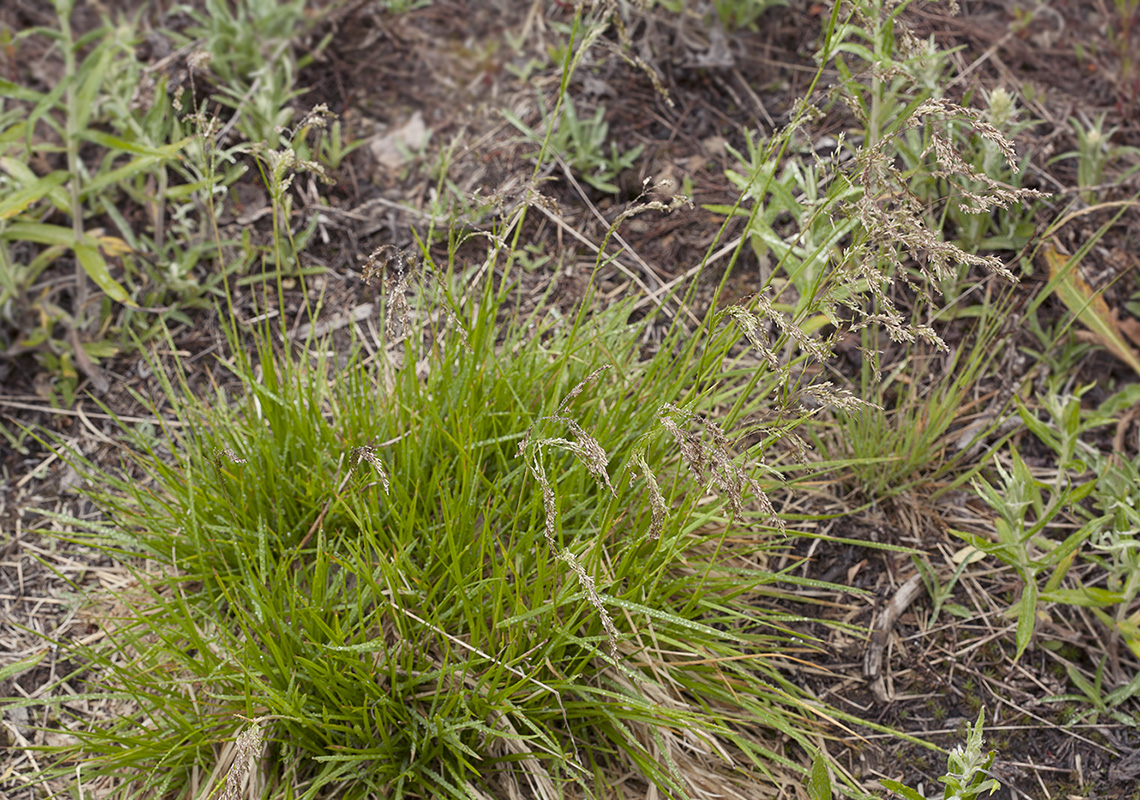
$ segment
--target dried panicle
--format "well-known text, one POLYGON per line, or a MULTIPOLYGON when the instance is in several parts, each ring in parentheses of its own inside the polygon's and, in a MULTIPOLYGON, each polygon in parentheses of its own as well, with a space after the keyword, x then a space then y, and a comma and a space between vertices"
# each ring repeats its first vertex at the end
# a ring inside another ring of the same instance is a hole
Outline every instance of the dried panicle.
POLYGON ((410 330, 410 306, 408 302, 407 294, 410 284, 411 271, 416 267, 416 257, 388 243, 375 249, 369 256, 362 268, 362 279, 367 283, 371 283, 383 275, 388 311, 386 316, 385 331, 388 338, 396 338, 395 322, 399 319, 403 331, 410 330))
POLYGON ((353 448, 351 454, 353 461, 353 469, 363 461, 367 461, 377 472, 380 478, 385 494, 388 494, 390 488, 389 479, 383 464, 378 457, 373 446, 369 445, 353 448))
POLYGON ((881 325, 885 329, 892 341, 899 343, 913 343, 916 339, 913 329, 907 326, 901 316, 893 305, 884 304, 880 314, 866 314, 857 322, 853 323, 849 328, 851 332, 857 332, 873 324, 881 325))
POLYGON ((881 406, 857 397, 848 390, 834 387, 831 382, 827 381, 810 385, 802 388, 800 392, 801 397, 809 397, 823 404, 848 412, 854 412, 868 408, 881 410, 881 406))
POLYGON ((243 788, 254 759, 260 755, 264 734, 264 730, 261 724, 253 723, 239 734, 235 743, 235 753, 232 763, 226 776, 224 789, 220 800, 239 800, 243 793, 243 788))
MULTIPOLYGON (((922 221, 923 209, 899 181, 886 157, 885 141, 857 152, 856 157, 860 164, 865 190, 856 202, 856 213, 873 247, 865 248, 858 259, 853 259, 859 277, 867 280, 869 290, 879 300, 885 314, 892 306, 884 291, 889 281, 880 264, 884 261, 899 266, 897 251, 901 247, 919 264, 925 263, 925 271, 937 279, 945 279, 954 273, 953 264, 981 265, 1011 280, 1017 280, 997 257, 967 253, 955 245, 936 236, 922 221)), ((894 337, 901 335, 901 322, 895 316, 892 321, 894 337)))
POLYGON ((567 563, 578 578, 579 582, 586 594, 588 602, 598 611, 608 638, 611 659, 617 657, 618 632, 610 615, 603 605, 600 597, 597 592, 595 582, 571 551, 565 548, 558 556, 562 560, 567 563))
MULTIPOLYGON (((559 416, 540 418, 527 431, 519 445, 518 454, 526 457, 527 465, 538 482, 542 493, 544 509, 544 536, 551 549, 556 549, 555 534, 556 530, 557 506, 555 494, 541 459, 541 447, 552 446, 571 451, 585 463, 588 469, 616 495, 605 472, 606 457, 604 452, 593 438, 586 434, 575 421, 559 416), (531 434, 536 424, 546 420, 561 421, 569 426, 579 440, 575 442, 560 438, 531 439, 531 434)), ((611 657, 616 658, 618 633, 596 590, 595 582, 570 550, 565 549, 556 556, 567 563, 577 576, 580 584, 585 591, 589 602, 599 613, 609 641, 611 657)), ((603 370, 596 370, 576 387, 563 404, 569 401, 582 386, 603 370)))
POLYGON ((805 333, 799 325, 793 323, 783 314, 772 307, 770 302, 764 296, 757 296, 755 301, 758 313, 765 318, 772 320, 782 332, 796 342, 802 351, 811 356, 821 363, 827 362, 832 356, 831 350, 832 342, 818 340, 805 333))
POLYGON ((526 457, 528 466, 541 487, 545 512, 545 535, 551 547, 555 547, 554 536, 557 511, 555 495, 541 459, 541 447, 554 447, 572 452, 585 464, 589 472, 616 497, 616 492, 612 486, 605 470, 607 459, 605 452, 596 441, 582 430, 574 421, 560 417, 551 417, 536 420, 535 424, 551 418, 569 425, 578 438, 577 442, 558 437, 532 440, 531 435, 534 425, 527 431, 519 445, 517 454, 526 457))
MULTIPOLYGON (((601 445, 575 421, 559 414, 536 419, 525 433, 518 447, 517 454, 525 457, 529 468, 541 487, 545 512, 545 536, 550 546, 555 547, 554 535, 557 511, 555 494, 541 459, 541 448, 553 447, 571 452, 582 462, 593 477, 616 497, 616 492, 609 479, 607 471, 608 457, 601 445), (576 441, 558 437, 532 439, 532 433, 537 425, 547 421, 556 421, 568 425, 576 441)), ((580 393, 586 384, 611 367, 605 366, 594 371, 572 389, 560 406, 560 411, 580 393)))
POLYGON ((768 364, 774 370, 780 370, 780 363, 777 357, 762 339, 760 335, 761 320, 742 307, 736 305, 728 307, 727 312, 737 323, 752 346, 768 364))
POLYGON ((982 118, 982 114, 978 111, 960 106, 943 99, 929 99, 918 106, 907 123, 908 127, 914 128, 925 124, 927 116, 933 116, 945 119, 962 118, 968 120, 982 138, 992 141, 1002 152, 1011 168, 1017 172, 1016 153, 1012 145, 997 128, 982 118))
POLYGON ((556 199, 550 196, 545 195, 532 187, 527 190, 525 203, 533 207, 548 211, 554 214, 561 216, 561 211, 556 199))
POLYGON ((584 389, 586 385, 594 381, 603 372, 612 369, 612 365, 605 365, 592 372, 580 381, 567 395, 559 406, 558 413, 561 414, 567 407, 584 389))
POLYGON ((703 484, 705 465, 709 468, 713 483, 727 496, 733 515, 739 515, 743 510, 743 486, 751 488, 759 504, 772 526, 784 531, 785 527, 759 483, 752 477, 743 473, 733 460, 727 449, 729 439, 714 422, 702 418, 691 412, 667 403, 658 412, 658 420, 674 437, 681 449, 682 456, 703 484), (681 428, 672 417, 677 415, 686 423, 696 423, 703 429, 712 444, 705 444, 699 436, 681 428))
MULTIPOLYGON (((649 496, 651 512, 651 518, 649 538, 653 540, 659 539, 667 513, 667 508, 664 498, 654 474, 646 462, 643 451, 639 450, 634 452, 632 459, 635 465, 640 468, 646 479, 646 485, 649 496)), ((631 470, 630 477, 630 487, 639 475, 635 470, 631 470)))
MULTIPOLYGON (((994 180, 965 161, 955 149, 947 136, 933 131, 931 145, 927 152, 933 151, 937 160, 946 171, 935 173, 941 175, 960 174, 984 185, 993 194, 982 196, 958 188, 975 206, 966 209, 972 213, 985 213, 995 207, 1007 208, 1011 204, 1033 198, 1046 197, 1047 193, 1032 189, 1011 187, 994 180)), ((929 100, 920 105, 907 125, 913 127, 922 124, 923 117, 933 115, 947 119, 962 118, 968 121, 979 136, 998 151, 1012 172, 1016 174, 1019 170, 1013 146, 993 123, 985 119, 982 113, 940 100, 929 100)), ((991 111, 1000 110, 1008 120, 1011 104, 1008 93, 993 94, 998 106, 991 105, 991 111)))
POLYGON ((791 123, 780 131, 780 138, 788 136, 799 127, 822 120, 825 115, 823 111, 805 95, 795 98, 791 111, 791 123))
POLYGON ((216 117, 208 115, 202 110, 196 110, 183 116, 183 121, 192 126, 202 140, 205 148, 212 146, 214 137, 221 128, 221 123, 216 117))
MULTIPOLYGON (((773 441, 777 441, 792 448, 801 462, 807 462, 808 451, 812 449, 791 427, 801 423, 802 418, 798 418, 791 425, 779 426, 774 426, 763 424, 750 425, 746 429, 742 429, 739 433, 757 434, 773 441)), ((800 405, 800 411, 808 417, 813 416, 819 409, 808 409, 800 405)), ((778 473, 761 463, 760 466, 770 473, 780 478, 778 473)))
MULTIPOLYGON (((605 485, 613 496, 617 496, 607 474, 608 456, 598 442, 573 419, 563 416, 559 414, 539 418, 529 427, 520 444, 517 452, 521 455, 529 448, 537 449, 541 446, 552 446, 569 451, 578 457, 599 483, 605 485), (575 441, 558 438, 551 438, 532 440, 531 435, 535 427, 541 422, 556 421, 567 425, 575 437, 575 441)), ((607 365, 593 371, 575 386, 564 399, 557 410, 561 413, 570 402, 580 394, 586 385, 596 379, 599 374, 613 367, 607 365)))

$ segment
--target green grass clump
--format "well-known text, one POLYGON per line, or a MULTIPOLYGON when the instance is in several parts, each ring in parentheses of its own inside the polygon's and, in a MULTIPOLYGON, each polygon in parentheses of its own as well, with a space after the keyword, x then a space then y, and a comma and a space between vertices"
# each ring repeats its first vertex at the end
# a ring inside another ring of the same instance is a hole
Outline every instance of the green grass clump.
MULTIPOLYGON (((507 778, 556 796, 572 781, 585 796, 626 770, 673 796, 684 796, 695 764, 736 782, 759 779, 772 765, 793 763, 750 731, 758 724, 810 749, 812 705, 779 668, 787 657, 810 659, 814 644, 792 636, 786 616, 763 601, 763 587, 781 579, 764 568, 765 554, 783 543, 762 488, 720 427, 704 419, 730 398, 715 389, 693 391, 715 375, 738 337, 718 332, 685 342, 678 327, 657 355, 644 360, 637 345, 650 318, 630 326, 627 306, 568 321, 544 312, 499 324, 504 293, 486 284, 479 303, 451 302, 444 291, 429 293, 454 322, 410 337, 370 362, 359 350, 308 362, 260 348, 252 357, 234 346, 230 362, 241 393, 196 397, 175 373, 165 392, 180 424, 162 442, 135 433, 130 460, 144 481, 89 473, 95 499, 114 521, 91 530, 91 538, 125 561, 143 554, 152 566, 123 600, 133 613, 108 626, 110 646, 80 650, 86 689, 137 704, 138 712, 107 727, 78 731, 84 783, 131 775, 114 796, 129 797, 139 790, 180 797, 199 775, 223 776, 227 743, 258 738, 264 796, 407 796, 475 797, 507 778), (723 538, 733 516, 732 548, 723 538)), ((771 436, 750 447, 746 457, 759 459, 771 436)))

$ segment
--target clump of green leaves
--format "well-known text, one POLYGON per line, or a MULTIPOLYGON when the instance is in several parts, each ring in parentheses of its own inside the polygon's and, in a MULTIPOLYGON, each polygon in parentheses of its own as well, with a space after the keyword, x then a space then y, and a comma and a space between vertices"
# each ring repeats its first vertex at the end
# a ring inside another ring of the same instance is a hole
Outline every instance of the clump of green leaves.
MULTIPOLYGON (((730 30, 746 28, 756 31, 759 18, 771 8, 787 6, 787 0, 713 0, 713 8, 720 23, 730 30)), ((687 7, 685 0, 657 0, 658 5, 673 13, 692 13, 691 7, 687 7)))
MULTIPOLYGON (((772 757, 761 741, 737 728, 740 714, 812 748, 800 690, 777 669, 746 657, 791 645, 781 610, 760 605, 746 588, 785 578, 731 564, 699 532, 737 517, 749 521, 750 552, 784 547, 765 527, 780 524, 733 433, 708 417, 730 394, 687 395, 712 360, 726 360, 736 339, 711 327, 694 342, 676 325, 667 346, 647 361, 639 353, 645 322, 628 326, 629 303, 567 323, 544 310, 500 328, 502 293, 487 281, 477 303, 447 296, 459 280, 452 267, 389 252, 371 262, 368 271, 400 296, 421 280, 416 294, 454 320, 445 328, 404 326, 401 366, 367 361, 358 350, 309 364, 273 355, 269 329, 255 358, 231 344, 240 392, 198 399, 180 382, 164 388, 183 426, 166 431, 172 459, 161 457, 156 440, 127 430, 136 466, 151 477, 146 483, 98 474, 78 460, 112 522, 87 527, 89 539, 124 561, 140 554, 162 567, 141 580, 142 594, 120 598, 138 612, 103 646, 74 652, 110 693, 141 704, 147 735, 139 738, 128 720, 80 734, 85 776, 131 775, 149 791, 179 792, 195 773, 220 777, 214 749, 255 728, 282 784, 258 785, 270 798, 332 789, 354 798, 400 791, 458 798, 494 779, 540 780, 553 791, 572 781, 588 795, 598 774, 632 770, 673 797, 687 792, 681 765, 659 753, 678 752, 679 736, 697 736, 734 755, 732 768, 713 758, 700 763, 728 780, 758 780, 772 757), (645 638, 651 625, 655 641, 671 642, 665 654, 645 638)), ((771 375, 741 413, 755 414, 777 379, 771 375)), ((408 303, 391 296, 387 312, 407 320, 408 303)))
MULTIPOLYGON (((570 96, 563 97, 561 117, 557 118, 543 111, 544 126, 551 131, 546 141, 546 148, 561 157, 584 181, 601 192, 616 194, 620 189, 614 182, 622 171, 633 168, 645 145, 639 145, 627 150, 620 149, 617 143, 609 139, 609 126, 605 119, 605 107, 599 104, 592 118, 581 119, 570 96)), ((503 112, 508 120, 526 135, 536 141, 544 141, 544 135, 537 133, 510 112, 503 112)))
MULTIPOLYGON (((988 772, 996 756, 996 751, 983 752, 984 708, 979 711, 978 719, 969 729, 966 745, 954 748, 948 755, 946 772, 938 780, 946 785, 943 794, 943 800, 974 800, 985 795, 993 795, 1001 786, 988 772)), ((882 783, 884 787, 903 796, 907 800, 928 800, 921 794, 912 788, 893 780, 883 779, 882 783)))
MULTIPOLYGON (((1140 156, 1140 148, 1115 145, 1110 141, 1118 128, 1104 130, 1106 115, 1102 113, 1095 121, 1082 124, 1077 118, 1071 118, 1070 122, 1078 138, 1078 150, 1062 154, 1057 159, 1077 158, 1078 185, 1081 189, 1080 198, 1084 203, 1091 204, 1097 201, 1098 193, 1094 188, 1103 183, 1107 169, 1110 165, 1127 156, 1140 156)), ((1128 168, 1122 178, 1140 170, 1140 163, 1128 168)))
MULTIPOLYGON (((118 210, 123 193, 143 197, 153 219, 165 219, 171 173, 181 172, 180 161, 191 140, 181 129, 162 86, 154 86, 154 98, 145 112, 137 108, 143 71, 133 55, 134 25, 110 22, 78 39, 69 24, 74 0, 56 0, 59 28, 22 31, 16 41, 37 35, 55 41, 63 64, 63 79, 46 92, 4 81, 4 93, 11 105, 0 119, 0 167, 7 196, 0 206, 0 313, 4 327, 0 342, 10 356, 31 350, 57 375, 65 403, 78 380, 77 365, 96 375, 90 366, 118 351, 117 344, 107 338, 84 342, 88 327, 116 328, 121 309, 162 304, 144 293, 146 283, 160 275, 141 269, 135 257, 142 244, 118 210), (69 312, 58 292, 43 291, 33 297, 31 289, 54 264, 73 262, 69 312), (41 175, 32 166, 33 153, 59 167, 41 175), (103 302, 92 303, 90 282, 103 292, 103 302), (108 220, 116 227, 114 234, 98 224, 108 220), (100 155, 80 158, 81 147, 100 155), (112 272, 122 262, 124 275, 112 272)), ((159 257, 172 254, 161 222, 155 222, 156 238, 145 251, 159 257)), ((182 269, 160 276, 177 282, 182 269)))

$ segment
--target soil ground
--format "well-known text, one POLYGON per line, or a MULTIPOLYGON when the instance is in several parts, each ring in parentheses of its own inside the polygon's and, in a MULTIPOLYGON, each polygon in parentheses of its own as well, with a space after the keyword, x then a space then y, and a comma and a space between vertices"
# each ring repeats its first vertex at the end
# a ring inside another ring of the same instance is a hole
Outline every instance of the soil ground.
MULTIPOLYGON (((352 3, 321 23, 306 41, 333 41, 300 76, 300 113, 322 102, 344 120, 347 138, 369 140, 348 158, 324 192, 330 203, 306 263, 327 268, 316 282, 330 309, 357 309, 374 300, 374 290, 360 281, 360 265, 377 246, 409 247, 431 213, 442 151, 452 151, 448 174, 457 194, 512 197, 531 179, 531 149, 499 113, 505 107, 532 126, 558 90, 558 73, 546 54, 557 25, 571 19, 571 4, 443 1, 394 17, 372 3, 352 3)), ((694 206, 671 214, 647 212, 620 228, 633 257, 601 277, 602 297, 621 297, 644 282, 652 291, 682 276, 701 260, 723 219, 702 207, 736 199, 722 173, 733 165, 724 145, 744 149, 746 131, 767 133, 784 123, 815 69, 810 57, 828 10, 824 4, 796 0, 764 14, 756 30, 725 31, 682 25, 668 15, 634 24, 630 33, 661 75, 671 106, 646 75, 610 50, 596 47, 570 89, 582 118, 604 105, 612 141, 644 148, 636 167, 619 176, 620 195, 605 195, 554 166, 542 186, 558 211, 530 214, 523 234, 536 256, 519 295, 526 306, 553 285, 555 302, 568 310, 581 300, 607 226, 639 194, 645 180, 691 181, 694 206)), ((820 625, 808 631, 829 641, 828 656, 794 674, 830 705, 947 748, 963 742, 965 726, 983 705, 1002 797, 1140 799, 1140 734, 1105 717, 1074 722, 1077 705, 1045 701, 1072 691, 1064 669, 1066 658, 1089 674, 1106 654, 1109 685, 1126 684, 1136 672, 1135 659, 1076 609, 1061 609, 1042 634, 1065 645, 1060 652, 1034 647, 1014 664, 1013 622, 1002 615, 1016 589, 1008 571, 978 571, 958 584, 952 601, 972 610, 971 617, 933 616, 925 592, 905 604, 885 644, 886 703, 872 692, 862 670, 869 641, 820 625)), ((1016 142, 1019 154, 1030 156, 1028 185, 1055 193, 1036 219, 1041 231, 1074 199, 1076 161, 1054 159, 1078 146, 1068 119, 1105 116, 1118 146, 1140 146, 1140 63, 1128 73, 1109 35, 1110 4, 1079 0, 1020 6, 1011 0, 962 0, 963 14, 951 17, 942 5, 917 4, 903 17, 915 31, 953 52, 958 74, 950 94, 968 105, 998 85, 1017 91, 1039 123, 1016 142)), ((96 635, 81 611, 78 592, 127 579, 124 572, 94 552, 36 532, 36 527, 59 527, 44 512, 90 517, 98 512, 76 493, 76 473, 30 439, 22 452, 0 445, 0 666, 43 649, 39 635, 62 638, 96 635)), ((6 426, 41 426, 95 459, 113 466, 119 452, 107 410, 130 418, 149 415, 131 393, 158 396, 154 378, 136 355, 105 364, 111 387, 68 408, 51 408, 46 374, 29 354, 0 361, 0 413, 6 426)), ((983 508, 960 492, 932 500, 933 488, 903 494, 868 511, 856 488, 839 481, 807 498, 788 499, 809 513, 844 513, 829 532, 854 540, 912 546, 937 554, 958 549, 947 528, 983 530, 989 519, 983 508)), ((849 624, 871 626, 915 571, 909 560, 854 544, 811 551, 804 576, 871 589, 870 600, 834 595, 828 611, 849 624)), ((872 792, 884 776, 936 791, 946 758, 920 746, 858 726, 831 751, 872 792)), ((1128 211, 1090 257, 1085 277, 1095 287, 1113 284, 1105 299, 1121 312, 1137 290, 1140 213, 1128 211)), ((200 310, 173 331, 175 345, 199 386, 227 378, 212 356, 224 346, 221 328, 212 310, 200 310)), ((34 797, 19 778, 35 766, 33 719, 6 711, 0 741, 9 749, 0 764, 0 796, 34 797)), ((224 235, 244 226, 268 240, 269 220, 257 214, 269 202, 255 175, 232 189, 220 219, 224 235)), ((0 696, 34 695, 66 669, 53 655, 16 680, 0 682, 0 696)), ((52 23, 48 6, 23 0, 0 8, 0 23, 13 30, 52 23)), ((1084 361, 1076 383, 1135 381, 1121 363, 1102 352, 1084 361)), ((1070 253, 1115 211, 1095 209, 1057 233, 1070 253)), ((757 289, 755 263, 738 265, 721 303, 744 298, 757 289)), ((1033 342, 1015 325, 1006 341, 1012 380, 1033 377, 1016 350, 1033 342)), ((29 40, 17 60, 0 64, 9 80, 29 81, 35 43, 29 40)), ((1128 199, 1138 189, 1136 177, 1101 189, 1101 202, 1128 199)), ((811 132, 817 138, 836 134, 851 123, 836 110, 811 132)), ((701 302, 708 303, 723 272, 724 260, 702 275, 701 302)), ((297 319, 304 300, 297 285, 276 312, 297 319)), ((239 320, 259 313, 247 288, 235 297, 239 320)), ((1048 278, 1041 267, 1018 291, 1032 292, 1048 278)), ((146 12, 157 28, 169 9, 157 4, 146 12)), ((815 616, 821 606, 801 606, 791 597, 788 609, 815 616)), ((1140 35, 1127 46, 1140 62, 1140 35)), ((432 250, 446 260, 446 240, 432 250)), ((299 203, 299 218, 316 211, 299 203)), ((730 226, 722 242, 740 234, 730 226)))

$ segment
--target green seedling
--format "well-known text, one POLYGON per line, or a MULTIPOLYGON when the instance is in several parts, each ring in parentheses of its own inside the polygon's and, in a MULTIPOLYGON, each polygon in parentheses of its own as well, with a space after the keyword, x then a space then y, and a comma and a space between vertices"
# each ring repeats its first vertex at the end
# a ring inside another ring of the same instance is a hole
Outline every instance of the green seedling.
MULTIPOLYGON (((644 150, 644 145, 638 145, 625 151, 608 138, 609 127, 605 120, 605 107, 600 105, 590 119, 580 119, 572 99, 567 95, 563 100, 561 117, 557 119, 543 111, 543 122, 545 129, 552 130, 548 138, 534 131, 509 111, 502 112, 509 122, 534 141, 541 142, 545 140, 550 151, 559 155, 582 179, 599 191, 615 195, 620 188, 613 182, 622 171, 634 167, 637 159, 644 150)), ((539 153, 532 153, 530 157, 537 157, 539 153)))
POLYGON ((1091 707, 1075 715, 1068 724, 1076 725, 1088 722, 1095 725, 1101 716, 1107 717, 1117 723, 1132 728, 1137 728, 1139 723, 1136 717, 1119 708, 1123 703, 1140 694, 1140 672, 1129 683, 1105 694, 1103 683, 1105 666, 1108 659, 1105 655, 1099 661, 1091 683, 1078 669, 1069 663, 1065 664, 1066 672, 1070 680, 1079 690, 1081 694, 1066 694, 1045 698, 1045 702, 1058 703, 1073 702, 1091 707))
MULTIPOLYGON (((974 800, 984 795, 993 795, 1000 787, 998 780, 990 775, 989 770, 996 756, 996 751, 983 752, 984 741, 982 737, 984 720, 984 708, 979 710, 978 720, 969 730, 966 745, 957 747, 948 754, 946 773, 937 780, 946 786, 943 793, 943 800, 974 800)), ((921 794, 912 788, 893 780, 883 779, 883 786, 909 800, 928 800, 921 794)))
POLYGON ((1051 487, 1035 479, 1015 450, 1011 452, 1012 465, 1008 472, 996 459, 994 465, 1002 482, 996 488, 980 475, 971 481, 976 493, 998 516, 994 521, 996 541, 973 533, 951 531, 979 550, 997 558, 1015 570, 1022 582, 1021 596, 1007 613, 1017 618, 1015 659, 1020 657, 1031 642, 1040 604, 1052 602, 1099 608, 1120 602, 1122 594, 1094 587, 1063 589, 1061 585, 1080 547, 1095 530, 1091 524, 1083 526, 1060 541, 1048 537, 1045 530, 1061 512, 1072 507, 1090 495, 1096 486, 1091 481, 1075 486, 1051 487), (1041 575, 1048 575, 1044 588, 1038 584, 1041 575))

